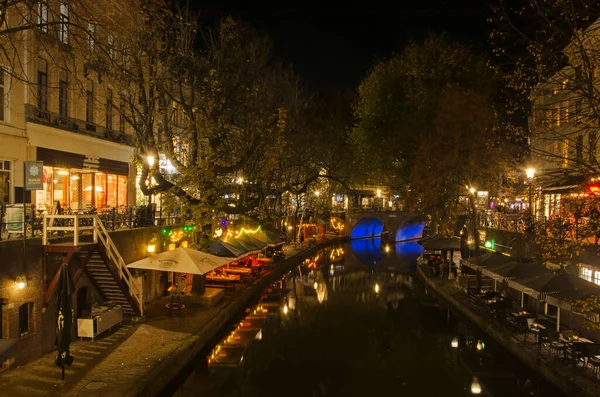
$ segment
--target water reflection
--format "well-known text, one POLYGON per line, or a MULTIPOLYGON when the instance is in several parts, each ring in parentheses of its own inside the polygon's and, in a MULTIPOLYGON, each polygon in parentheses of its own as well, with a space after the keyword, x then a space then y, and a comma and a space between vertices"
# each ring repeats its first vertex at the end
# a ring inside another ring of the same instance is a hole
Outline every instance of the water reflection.
POLYGON ((474 394, 504 396, 558 396, 556 392, 532 375, 479 332, 465 323, 431 298, 409 270, 420 251, 412 242, 396 245, 387 252, 380 242, 330 247, 309 258, 264 292, 258 304, 248 309, 243 317, 208 355, 204 371, 199 370, 190 376, 176 393, 179 397, 195 395, 212 396, 396 396, 465 396, 474 394), (381 258, 381 262, 373 264, 372 258, 381 258))

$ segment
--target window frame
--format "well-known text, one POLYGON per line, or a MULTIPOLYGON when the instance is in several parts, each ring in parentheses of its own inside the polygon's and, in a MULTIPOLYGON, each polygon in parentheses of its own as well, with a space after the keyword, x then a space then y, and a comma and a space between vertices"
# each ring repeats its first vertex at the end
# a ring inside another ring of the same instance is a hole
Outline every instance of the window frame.
POLYGON ((60 24, 59 38, 60 42, 64 44, 68 44, 69 38, 69 26, 70 22, 69 11, 69 5, 65 2, 60 2, 60 14, 59 18, 60 24))
POLYGON ((58 106, 58 112, 60 117, 69 117, 68 106, 68 80, 60 79, 59 80, 58 106))
POLYGON ((19 337, 25 337, 29 335, 34 333, 33 320, 33 314, 34 302, 25 302, 19 306, 18 311, 18 325, 19 337), (27 321, 27 330, 23 332, 22 329, 22 307, 27 309, 26 317, 27 321))
POLYGON ((109 90, 107 90, 106 101, 106 113, 105 126, 107 130, 113 130, 113 109, 112 96, 112 92, 109 90))
POLYGON ((13 200, 14 190, 13 179, 15 162, 14 160, 0 157, 0 174, 5 173, 9 174, 8 175, 9 188, 8 195, 8 202, 5 204, 12 204, 14 199, 13 200), (9 168, 7 169, 4 168, 4 163, 9 162, 9 168))
POLYGON ((86 90, 86 123, 90 124, 94 124, 94 87, 93 82, 89 82, 89 85, 90 84, 86 90))
POLYGON ((5 111, 7 102, 6 93, 6 77, 5 68, 0 66, 0 122, 5 122, 6 120, 6 116, 5 111))
POLYGON ((38 0, 37 15, 37 19, 38 29, 44 33, 48 33, 48 28, 49 18, 48 20, 49 0, 38 0))
POLYGON ((95 48, 96 23, 90 22, 89 21, 87 30, 88 34, 88 49, 92 52, 94 52, 95 48))
POLYGON ((45 112, 48 111, 48 78, 47 67, 45 71, 38 69, 37 72, 37 105, 38 109, 45 112))

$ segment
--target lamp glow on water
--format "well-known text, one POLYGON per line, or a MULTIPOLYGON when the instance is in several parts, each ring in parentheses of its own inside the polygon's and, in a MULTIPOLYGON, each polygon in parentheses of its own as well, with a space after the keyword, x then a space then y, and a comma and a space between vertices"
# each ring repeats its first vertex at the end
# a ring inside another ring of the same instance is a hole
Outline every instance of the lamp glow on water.
POLYGON ((474 377, 471 386, 471 393, 474 395, 478 395, 482 393, 482 388, 480 383, 479 382, 477 377, 474 377))

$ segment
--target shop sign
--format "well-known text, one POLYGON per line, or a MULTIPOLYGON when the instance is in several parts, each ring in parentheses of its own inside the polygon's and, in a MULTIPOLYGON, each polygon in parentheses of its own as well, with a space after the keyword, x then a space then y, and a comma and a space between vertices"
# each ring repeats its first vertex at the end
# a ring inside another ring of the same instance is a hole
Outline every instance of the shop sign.
POLYGON ((24 218, 23 206, 12 206, 6 208, 6 226, 8 233, 24 233, 24 223, 23 216, 24 218))
POLYGON ((25 177, 24 182, 26 191, 39 190, 43 190, 43 162, 39 161, 33 162, 24 162, 25 177))
POLYGON ((100 162, 98 157, 96 157, 86 156, 83 162, 83 166, 85 169, 98 170, 100 165, 100 162))

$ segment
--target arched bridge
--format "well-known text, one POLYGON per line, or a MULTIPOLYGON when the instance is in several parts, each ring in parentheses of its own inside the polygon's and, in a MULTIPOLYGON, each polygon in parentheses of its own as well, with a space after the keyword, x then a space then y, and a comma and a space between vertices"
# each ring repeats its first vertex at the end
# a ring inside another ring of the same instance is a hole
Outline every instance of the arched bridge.
POLYGON ((399 241, 410 240, 422 237, 422 235, 425 223, 419 218, 413 214, 399 211, 370 211, 368 212, 350 212, 346 213, 345 222, 346 235, 353 239, 375 237, 381 237, 391 241, 399 241))

